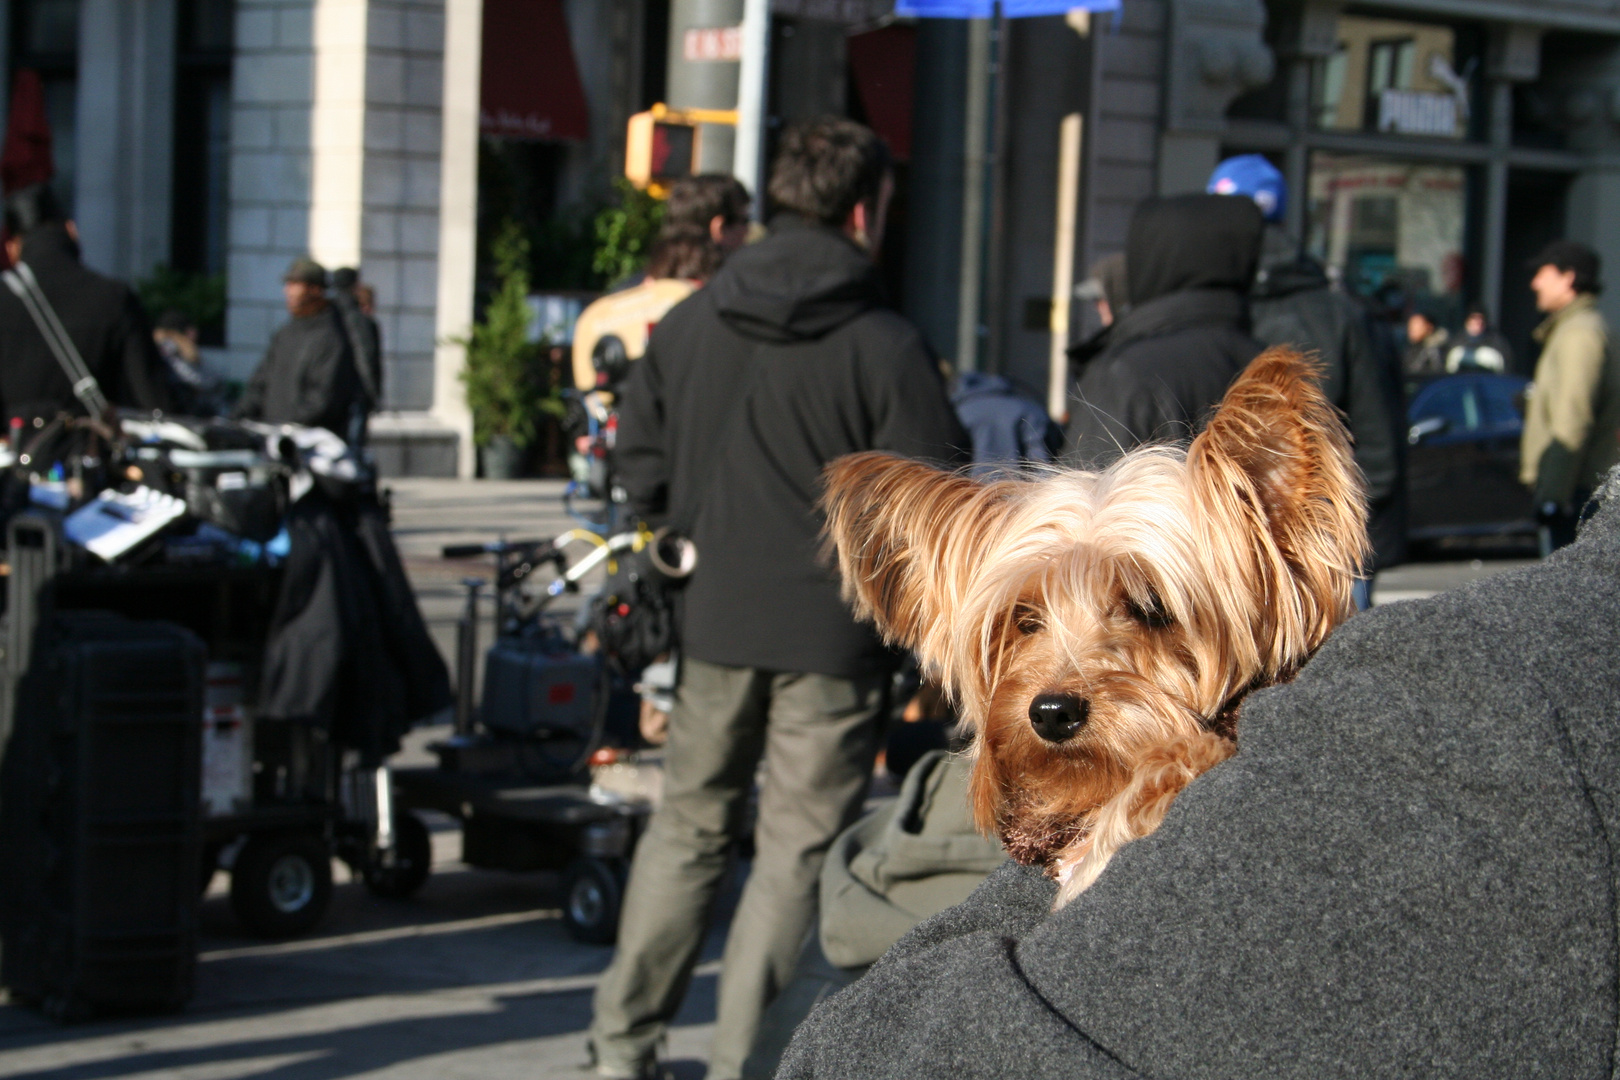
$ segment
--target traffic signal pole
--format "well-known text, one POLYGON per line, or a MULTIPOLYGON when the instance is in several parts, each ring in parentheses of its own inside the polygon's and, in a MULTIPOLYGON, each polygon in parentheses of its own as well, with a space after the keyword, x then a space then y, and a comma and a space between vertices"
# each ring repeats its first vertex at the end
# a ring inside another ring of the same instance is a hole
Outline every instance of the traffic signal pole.
POLYGON ((732 173, 752 195, 756 219, 762 218, 764 210, 763 174, 764 128, 766 120, 770 38, 770 0, 745 0, 741 27, 742 53, 739 65, 737 104, 738 115, 732 173))

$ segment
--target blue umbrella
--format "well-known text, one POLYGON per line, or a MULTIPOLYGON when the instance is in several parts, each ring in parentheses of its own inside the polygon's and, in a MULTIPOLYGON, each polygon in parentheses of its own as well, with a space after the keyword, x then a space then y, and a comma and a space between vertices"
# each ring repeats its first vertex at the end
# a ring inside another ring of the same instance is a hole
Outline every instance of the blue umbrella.
MULTIPOLYGON (((995 0, 897 0, 894 12, 899 15, 938 18, 988 18, 994 15, 995 0)), ((1002 13, 1010 18, 1055 15, 1062 15, 1075 8, 1098 12, 1112 12, 1120 9, 1121 0, 1001 0, 1002 13)))

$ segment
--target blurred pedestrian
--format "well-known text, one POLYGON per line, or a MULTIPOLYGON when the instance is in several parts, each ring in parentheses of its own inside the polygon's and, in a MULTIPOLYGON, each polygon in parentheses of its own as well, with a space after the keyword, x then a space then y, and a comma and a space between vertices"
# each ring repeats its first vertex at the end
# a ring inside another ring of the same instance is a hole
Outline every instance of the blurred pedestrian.
POLYGON ((957 376, 950 398, 958 417, 970 436, 972 447, 972 474, 985 479, 1016 472, 1027 466, 1052 463, 1062 444, 1062 432, 1047 413, 1045 407, 1005 376, 979 372, 963 372, 957 376))
POLYGON ((1407 316, 1406 324, 1407 347, 1404 362, 1405 373, 1412 376, 1432 376, 1445 373, 1447 356, 1452 344, 1449 331, 1442 325, 1440 311, 1432 298, 1424 297, 1413 304, 1407 316))
POLYGON ((1579 516, 1600 479, 1620 456, 1620 356, 1595 299, 1601 290, 1599 256, 1584 244, 1562 239, 1549 244, 1530 264, 1537 308, 1547 316, 1533 334, 1542 347, 1528 398, 1521 448, 1521 481, 1531 488, 1538 518, 1546 528, 1552 549, 1571 543, 1579 516))
MULTIPOLYGON (((168 381, 145 312, 133 291, 125 284, 87 269, 80 261, 77 225, 65 215, 48 185, 40 183, 13 193, 5 198, 5 251, 19 274, 25 270, 57 318, 101 396, 114 406, 167 410, 171 405, 168 381)), ((63 412, 83 416, 88 410, 76 386, 53 351, 27 303, 9 288, 0 288, 0 407, 8 419, 20 419, 31 428, 39 427, 63 412)))
POLYGON ((1124 261, 1131 308, 1110 327, 1107 347, 1080 373, 1067 432, 1066 461, 1089 469, 1105 465, 1132 447, 1155 439, 1188 439, 1234 377, 1264 346, 1250 335, 1247 294, 1255 276, 1262 236, 1262 214, 1252 201, 1205 193, 1146 200, 1133 214, 1124 261))
POLYGON ((222 387, 221 381, 203 366, 198 346, 199 332, 194 320, 180 310, 171 308, 160 316, 154 328, 153 337, 166 368, 173 410, 179 414, 200 417, 218 416, 222 408, 220 398, 222 387))
POLYGON ((618 950, 597 991, 589 1041, 598 1076, 639 1077, 653 1074, 655 1052, 687 989, 758 767, 763 763, 753 864, 728 936, 719 988, 710 1080, 737 1080, 765 1006, 788 979, 816 910, 816 879, 832 839, 856 818, 866 794, 886 710, 892 660, 871 627, 858 623, 841 599, 837 573, 819 557, 821 516, 815 507, 824 464, 863 449, 956 460, 968 444, 920 331, 885 306, 878 257, 894 182, 887 148, 872 131, 847 119, 802 122, 783 133, 768 188, 778 212, 766 237, 734 254, 710 283, 660 321, 623 389, 617 460, 634 511, 689 535, 699 556, 683 597, 681 676, 669 726, 664 797, 637 848, 620 923, 618 950))
POLYGON ((575 386, 580 390, 609 389, 628 373, 628 365, 644 353, 650 328, 717 271, 727 255, 741 247, 748 235, 750 193, 730 175, 707 174, 677 180, 671 187, 660 232, 650 250, 645 275, 640 282, 597 299, 583 311, 576 322, 572 347, 572 364, 575 386), (616 340, 603 346, 603 338, 610 336, 616 340))
POLYGON ((327 270, 309 257, 294 259, 284 276, 283 293, 290 319, 273 334, 264 358, 234 409, 235 417, 324 428, 345 439, 350 439, 352 419, 367 401, 350 339, 340 313, 327 297, 327 270))
POLYGON ((362 300, 360 290, 364 287, 368 296, 373 296, 368 286, 362 286, 358 269, 345 267, 332 271, 330 300, 339 315, 354 357, 362 391, 352 408, 347 439, 351 445, 360 446, 366 442, 368 416, 382 406, 382 342, 379 324, 362 300))
POLYGON ((1451 348, 1446 357, 1446 369, 1448 373, 1463 371, 1479 371, 1505 373, 1512 368, 1512 349, 1504 337, 1490 326, 1487 314, 1482 306, 1476 305, 1469 309, 1464 321, 1464 336, 1451 348))
MULTIPOLYGON (((1397 366, 1377 347, 1367 315, 1355 301, 1335 289, 1322 263, 1308 255, 1283 226, 1289 194, 1284 176, 1262 155, 1245 155, 1222 161, 1210 178, 1209 191, 1253 199, 1266 221, 1261 263, 1251 298, 1254 337, 1267 345, 1287 345, 1317 355, 1324 395, 1342 412, 1353 438, 1355 460, 1366 483, 1374 561, 1368 572, 1400 564, 1406 556, 1405 410, 1397 366)), ((1364 608, 1371 602, 1364 580, 1357 601, 1364 608)))

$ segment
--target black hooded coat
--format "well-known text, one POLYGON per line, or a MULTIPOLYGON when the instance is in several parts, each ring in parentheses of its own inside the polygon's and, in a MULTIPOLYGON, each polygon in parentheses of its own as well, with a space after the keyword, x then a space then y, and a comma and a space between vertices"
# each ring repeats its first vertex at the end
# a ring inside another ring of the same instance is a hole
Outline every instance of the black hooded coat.
POLYGON ((1079 378, 1067 433, 1066 462, 1086 468, 1102 467, 1137 445, 1156 440, 1188 440, 1234 378, 1265 347, 1250 335, 1247 294, 1257 268, 1263 229, 1262 216, 1252 200, 1197 194, 1145 201, 1134 214, 1127 239, 1126 266, 1131 309, 1110 327, 1104 352, 1086 364, 1079 378))
MULTIPOLYGON (((170 403, 167 379, 145 313, 130 287, 82 266, 78 245, 61 223, 47 223, 30 230, 24 240, 21 255, 103 393, 111 404, 142 409, 169 409, 170 403)), ((0 288, 0 403, 7 417, 52 419, 59 411, 83 416, 86 410, 73 393, 71 382, 23 304, 8 288, 0 288)))
POLYGON ((952 409, 934 357, 916 327, 884 307, 879 268, 842 234, 789 214, 773 219, 770 236, 733 254, 711 283, 671 310, 657 326, 623 390, 615 458, 635 512, 652 522, 667 521, 694 539, 698 566, 683 593, 682 644, 686 656, 727 666, 854 677, 880 670, 888 656, 870 627, 857 623, 840 597, 836 570, 819 556, 821 470, 841 455, 874 449, 950 462, 965 460, 968 440, 952 409))

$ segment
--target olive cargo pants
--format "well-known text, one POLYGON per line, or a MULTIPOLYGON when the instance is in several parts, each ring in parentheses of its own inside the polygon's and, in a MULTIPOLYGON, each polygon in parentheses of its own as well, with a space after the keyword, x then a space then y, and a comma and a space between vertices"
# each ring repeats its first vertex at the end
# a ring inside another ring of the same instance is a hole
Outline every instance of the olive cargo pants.
POLYGON ((740 832, 745 805, 762 755, 764 760, 753 866, 730 929, 719 984, 716 1028, 708 1075, 713 1080, 739 1077, 764 1008, 789 978, 815 913, 819 871, 831 841, 858 816, 868 784, 885 714, 887 675, 855 679, 728 667, 686 659, 670 724, 663 800, 638 846, 630 873, 615 955, 597 990, 589 1039, 602 1071, 632 1076, 653 1054, 687 989, 725 867, 728 844, 740 832))

